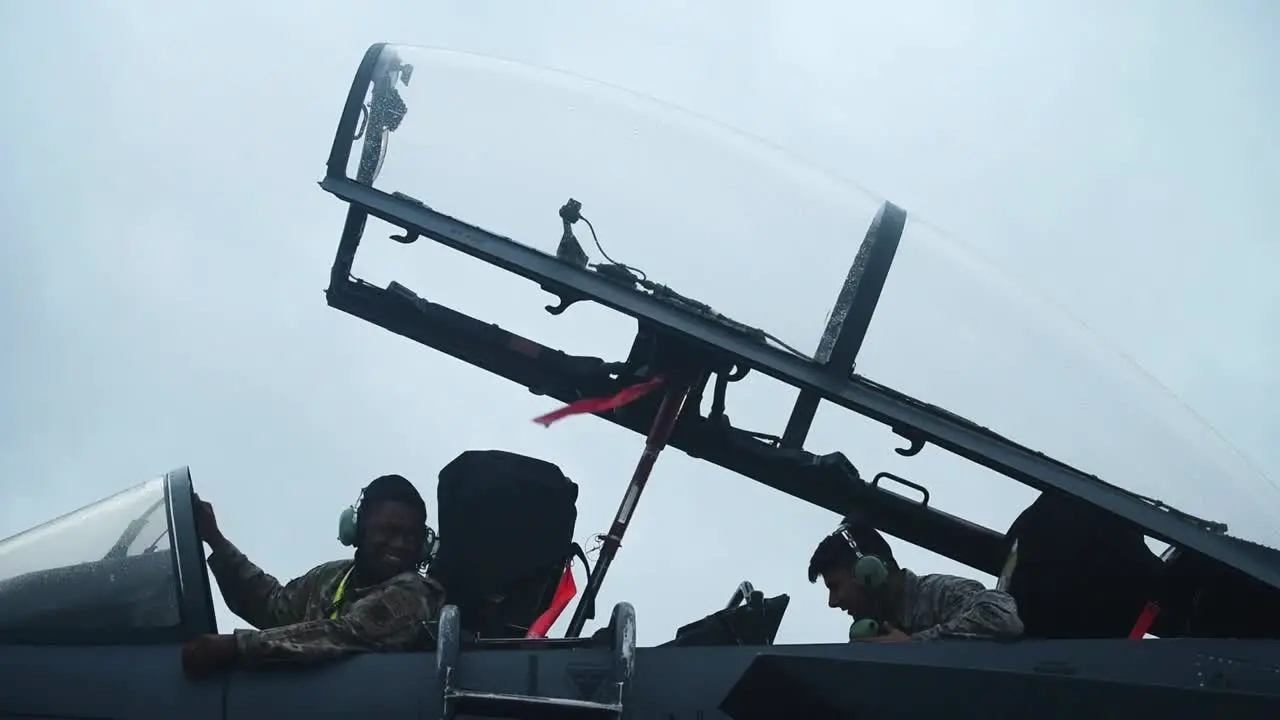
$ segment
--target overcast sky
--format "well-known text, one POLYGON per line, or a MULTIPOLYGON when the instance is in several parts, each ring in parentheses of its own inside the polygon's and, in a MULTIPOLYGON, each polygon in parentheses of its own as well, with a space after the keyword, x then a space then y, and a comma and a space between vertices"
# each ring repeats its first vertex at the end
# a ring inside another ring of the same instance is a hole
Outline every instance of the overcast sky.
MULTIPOLYGON (((732 133, 612 91, 492 64, 422 52, 380 187, 414 194, 437 208, 551 252, 559 236, 558 204, 577 196, 612 256, 810 352, 876 203, 887 197, 913 214, 858 372, 949 408, 1114 481, 1222 520, 1246 536, 1277 542, 1280 410, 1271 403, 1280 388, 1280 246, 1268 208, 1280 190, 1278 11, 1269 2, 1103 2, 754 2, 362 3, 10 3, 0 6, 0 58, 8 69, 0 134, 4 228, 0 252, 0 537, 185 464, 231 539, 282 580, 347 552, 335 542, 337 514, 374 475, 399 471, 418 483, 434 512, 435 472, 466 448, 505 448, 558 462, 580 485, 578 538, 607 529, 643 440, 595 418, 575 418, 546 430, 529 421, 556 404, 326 306, 323 294, 345 207, 316 187, 351 77, 366 46, 379 40, 444 47, 567 70, 631 89, 737 127, 868 189, 870 195, 732 133)), ((663 456, 601 599, 637 605, 641 643, 656 643, 722 604, 739 580, 794 597, 781 642, 842 640, 847 622, 803 576, 810 551, 838 518, 672 451, 663 456)), ((438 301, 566 349, 620 359, 634 326, 590 307, 551 319, 538 290, 427 245, 394 246, 374 224, 356 272, 381 285, 393 278, 438 301)), ((810 448, 844 450, 867 476, 889 468, 930 487, 936 505, 1002 530, 1034 494, 931 450, 909 461, 891 454, 899 439, 850 413, 822 412, 810 448)), ((736 425, 780 433, 793 393, 759 380, 729 394, 736 425)), ((917 571, 979 574, 899 542, 900 560, 917 571)), ((243 624, 220 607, 223 629, 243 624)))

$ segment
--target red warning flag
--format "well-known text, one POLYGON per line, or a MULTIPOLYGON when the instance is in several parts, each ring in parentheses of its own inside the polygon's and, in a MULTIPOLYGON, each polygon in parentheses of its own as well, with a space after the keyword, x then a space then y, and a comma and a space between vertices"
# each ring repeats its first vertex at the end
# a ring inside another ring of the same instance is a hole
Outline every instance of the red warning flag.
POLYGON ((1136 621, 1129 635, 1129 639, 1143 639, 1151 628, 1161 611, 1161 607, 1156 602, 1148 602, 1144 607, 1136 621))
POLYGON ((547 633, 570 603, 577 591, 576 583, 572 571, 573 563, 571 559, 567 564, 549 607, 530 627, 525 638, 536 639, 545 638, 547 633))
POLYGON ((612 397, 602 398, 586 398, 578 400, 559 409, 538 417, 533 420, 545 427, 561 419, 572 415, 601 413, 627 405, 651 393, 662 385, 665 379, 661 374, 648 381, 622 389, 612 397))

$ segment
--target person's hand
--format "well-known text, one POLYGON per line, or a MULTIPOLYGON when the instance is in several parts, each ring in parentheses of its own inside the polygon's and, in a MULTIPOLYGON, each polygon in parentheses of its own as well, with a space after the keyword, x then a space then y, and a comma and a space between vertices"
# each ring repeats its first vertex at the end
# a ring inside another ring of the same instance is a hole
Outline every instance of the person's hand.
POLYGON ((226 541, 218 526, 216 516, 210 503, 203 501, 197 493, 194 497, 195 511, 195 518, 198 534, 201 540, 212 547, 226 541))
POLYGON ((887 623, 882 625, 885 631, 879 635, 856 640, 853 642, 882 643, 900 643, 911 642, 911 637, 901 630, 887 623))
POLYGON ((183 670, 189 678, 200 679, 228 670, 235 665, 237 654, 237 646, 233 635, 209 635, 200 635, 183 646, 182 655, 183 670))

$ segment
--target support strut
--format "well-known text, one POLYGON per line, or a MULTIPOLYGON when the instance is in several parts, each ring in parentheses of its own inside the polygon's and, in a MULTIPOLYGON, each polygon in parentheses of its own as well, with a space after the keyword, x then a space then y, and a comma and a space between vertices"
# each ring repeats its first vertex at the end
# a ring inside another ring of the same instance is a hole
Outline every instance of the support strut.
POLYGON ((650 477, 658 456, 667 445, 683 406, 693 386, 694 375, 669 376, 660 406, 655 416, 646 440, 645 447, 608 533, 604 538, 600 554, 589 576, 587 584, 568 627, 565 638, 579 637, 611 564, 617 553, 639 499, 650 477))

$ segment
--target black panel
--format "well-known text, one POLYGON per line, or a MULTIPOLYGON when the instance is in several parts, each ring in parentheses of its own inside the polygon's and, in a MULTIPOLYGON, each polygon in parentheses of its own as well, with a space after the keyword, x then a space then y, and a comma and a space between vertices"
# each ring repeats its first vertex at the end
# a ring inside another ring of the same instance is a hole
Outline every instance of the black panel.
POLYGON ((226 710, 226 720, 273 720, 277 718, 348 718, 363 720, 421 720, 429 689, 435 688, 435 654, 416 653, 412 654, 371 654, 309 668, 266 668, 235 672, 230 679, 226 710))
POLYGON ((907 664, 806 657, 762 656, 756 659, 720 707, 735 720, 760 720, 790 716, 826 720, 866 717, 887 720, 946 717, 953 718, 1064 720, 1124 720, 1152 716, 1199 718, 1274 718, 1280 709, 1280 699, 1216 688, 1171 687, 1042 673, 1011 673, 998 670, 943 666, 915 666, 907 664))
POLYGON ((46 718, 85 718, 119 720, 218 720, 222 718, 226 679, 218 679, 197 683, 186 680, 182 674, 179 645, 151 647, 0 647, 0 718, 27 716, 46 718))

